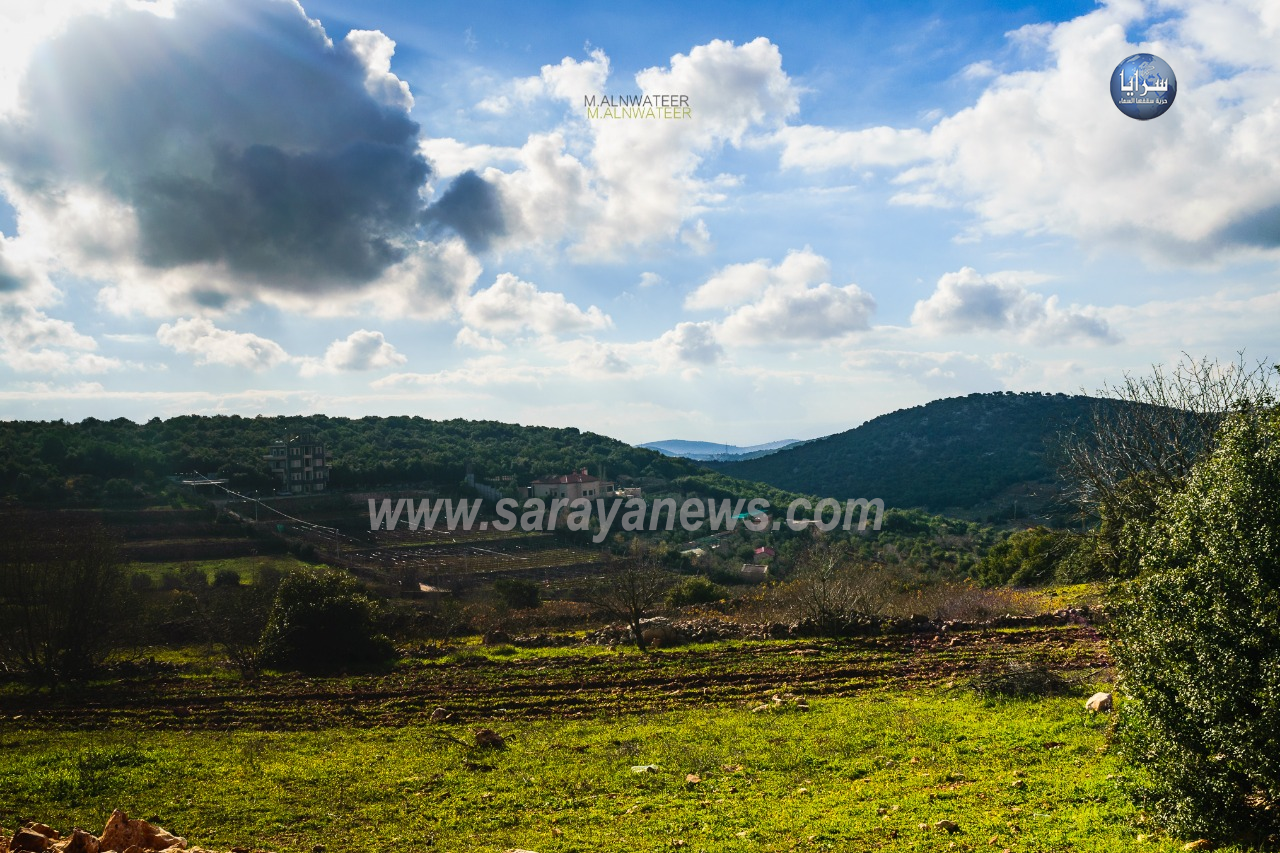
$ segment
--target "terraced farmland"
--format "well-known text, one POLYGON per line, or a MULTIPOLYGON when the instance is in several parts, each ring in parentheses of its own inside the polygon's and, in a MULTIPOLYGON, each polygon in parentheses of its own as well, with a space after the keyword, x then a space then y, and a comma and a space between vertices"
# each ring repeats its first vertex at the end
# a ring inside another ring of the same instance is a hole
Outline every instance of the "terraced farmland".
POLYGON ((436 707, 446 707, 467 721, 662 711, 683 708, 747 704, 782 688, 813 696, 846 696, 882 687, 909 688, 944 685, 972 674, 993 661, 1037 661, 1066 673, 1090 673, 1108 666, 1104 649, 1091 627, 1072 627, 962 632, 942 642, 929 635, 888 636, 836 641, 759 641, 679 648, 648 655, 590 647, 541 650, 489 649, 475 645, 438 659, 410 659, 388 674, 332 678, 270 677, 254 683, 180 673, 146 679, 146 690, 136 690, 128 681, 80 690, 73 697, 13 692, 0 697, 0 715, 48 727, 227 728, 295 729, 334 726, 394 726, 425 722, 436 707))

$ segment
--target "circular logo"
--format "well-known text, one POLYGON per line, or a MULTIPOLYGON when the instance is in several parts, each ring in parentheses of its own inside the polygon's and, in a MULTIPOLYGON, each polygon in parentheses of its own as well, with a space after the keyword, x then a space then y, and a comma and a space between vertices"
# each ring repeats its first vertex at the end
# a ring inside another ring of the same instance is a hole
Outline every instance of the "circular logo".
POLYGON ((1163 115, 1171 106, 1176 96, 1177 84, 1173 70, 1164 60, 1152 54, 1140 53, 1128 57, 1119 63, 1112 75, 1110 87, 1111 96, 1118 109, 1127 116, 1140 120, 1149 120, 1163 115))

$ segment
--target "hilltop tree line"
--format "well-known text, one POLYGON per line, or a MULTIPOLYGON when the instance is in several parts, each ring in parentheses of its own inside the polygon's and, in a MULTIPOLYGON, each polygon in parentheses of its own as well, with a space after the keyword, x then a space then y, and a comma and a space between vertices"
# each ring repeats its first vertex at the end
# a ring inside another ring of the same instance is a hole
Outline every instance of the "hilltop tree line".
POLYGON ((437 421, 416 417, 369 417, 353 419, 322 416, 249 418, 234 416, 184 416, 138 424, 123 418, 107 421, 87 418, 79 423, 0 421, 0 492, 28 504, 90 506, 139 500, 162 493, 171 474, 221 474, 234 489, 267 492, 279 487, 263 458, 271 442, 305 432, 321 437, 331 460, 331 487, 356 488, 405 483, 458 484, 470 468, 478 479, 512 476, 518 482, 588 467, 591 473, 611 478, 671 480, 683 477, 706 478, 707 472, 689 461, 635 448, 613 439, 572 428, 527 427, 490 421, 449 420, 437 421))
POLYGON ((1086 422, 1098 401, 1088 397, 1059 394, 996 392, 945 399, 883 415, 853 429, 748 461, 707 464, 733 477, 768 482, 780 488, 838 497, 881 497, 889 506, 920 508, 935 512, 972 508, 993 500, 1009 487, 1026 483, 1039 490, 1042 505, 1055 493, 1058 476, 1045 439, 1073 425, 1086 422))

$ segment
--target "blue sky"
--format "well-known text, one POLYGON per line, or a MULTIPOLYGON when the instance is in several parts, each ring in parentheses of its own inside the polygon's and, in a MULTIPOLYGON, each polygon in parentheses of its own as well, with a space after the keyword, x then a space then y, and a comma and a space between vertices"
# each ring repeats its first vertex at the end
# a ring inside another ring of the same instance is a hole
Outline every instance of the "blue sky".
POLYGON ((74 0, 0 11, 0 418, 146 418, 191 413, 381 415, 478 418, 585 428, 634 442, 676 437, 742 444, 829 434, 893 409, 975 391, 1079 391, 1189 355, 1274 357, 1279 306, 1280 176, 1273 141, 1280 122, 1279 11, 1265 0, 1226 2, 791 4, 786 3, 622 4, 74 0), (1132 52, 1156 52, 1178 73, 1178 98, 1165 116, 1143 123, 1122 116, 1107 94, 1113 68, 1132 52), (643 95, 686 97, 689 117, 590 118, 583 97, 643 95))

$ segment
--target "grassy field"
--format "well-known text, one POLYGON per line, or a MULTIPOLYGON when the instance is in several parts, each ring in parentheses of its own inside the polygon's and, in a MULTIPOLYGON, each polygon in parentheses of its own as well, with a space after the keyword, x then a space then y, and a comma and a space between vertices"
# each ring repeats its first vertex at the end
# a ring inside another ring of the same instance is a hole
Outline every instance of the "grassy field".
POLYGON ((266 568, 282 573, 312 565, 291 555, 250 556, 205 560, 149 562, 132 562, 125 565, 124 570, 128 575, 147 574, 158 587, 165 574, 180 574, 193 569, 203 574, 207 583, 211 583, 217 572, 225 570, 235 571, 240 575, 242 583, 253 583, 261 569, 266 568))
POLYGON ((883 689, 848 698, 815 701, 810 712, 708 709, 569 720, 555 719, 491 724, 508 739, 504 749, 479 750, 448 739, 468 736, 470 726, 418 726, 300 732, 206 731, 140 733, 119 729, 62 733, 7 726, 0 780, 6 823, 34 816, 58 826, 99 826, 114 807, 152 818, 206 846, 243 844, 304 853, 323 843, 329 850, 429 849, 447 851, 587 851, 987 850, 1174 850, 1175 842, 1139 842, 1136 816, 1118 786, 1119 764, 1105 752, 1107 719, 1087 715, 1077 699, 985 701, 941 691, 883 689), (933 827, 941 819, 959 824, 955 834, 933 827))
POLYGON ((1137 840, 1146 830, 1121 789, 1125 770, 1107 750, 1108 717, 1085 713, 1082 700, 1096 685, 1103 648, 1087 628, 961 634, 957 643, 919 636, 828 642, 733 643, 665 650, 653 655, 575 648, 538 651, 475 647, 435 659, 409 659, 388 673, 322 679, 277 675, 255 684, 186 675, 86 687, 75 695, 4 692, 0 703, 0 826, 31 819, 98 830, 114 807, 151 819, 203 846, 264 848, 286 853, 389 850, 498 851, 520 848, 546 853, 610 851, 935 851, 1172 851, 1182 845, 1170 839, 1137 840), (967 678, 993 664, 1035 660, 1074 678, 1078 695, 1032 699, 984 699, 963 688, 967 678), (501 750, 475 747, 474 731, 489 726, 507 739, 501 750), (459 714, 455 723, 430 723, 429 713, 438 703, 459 714), (810 710, 770 700, 791 694, 806 696, 810 710), (934 826, 954 820, 956 832, 934 826))

